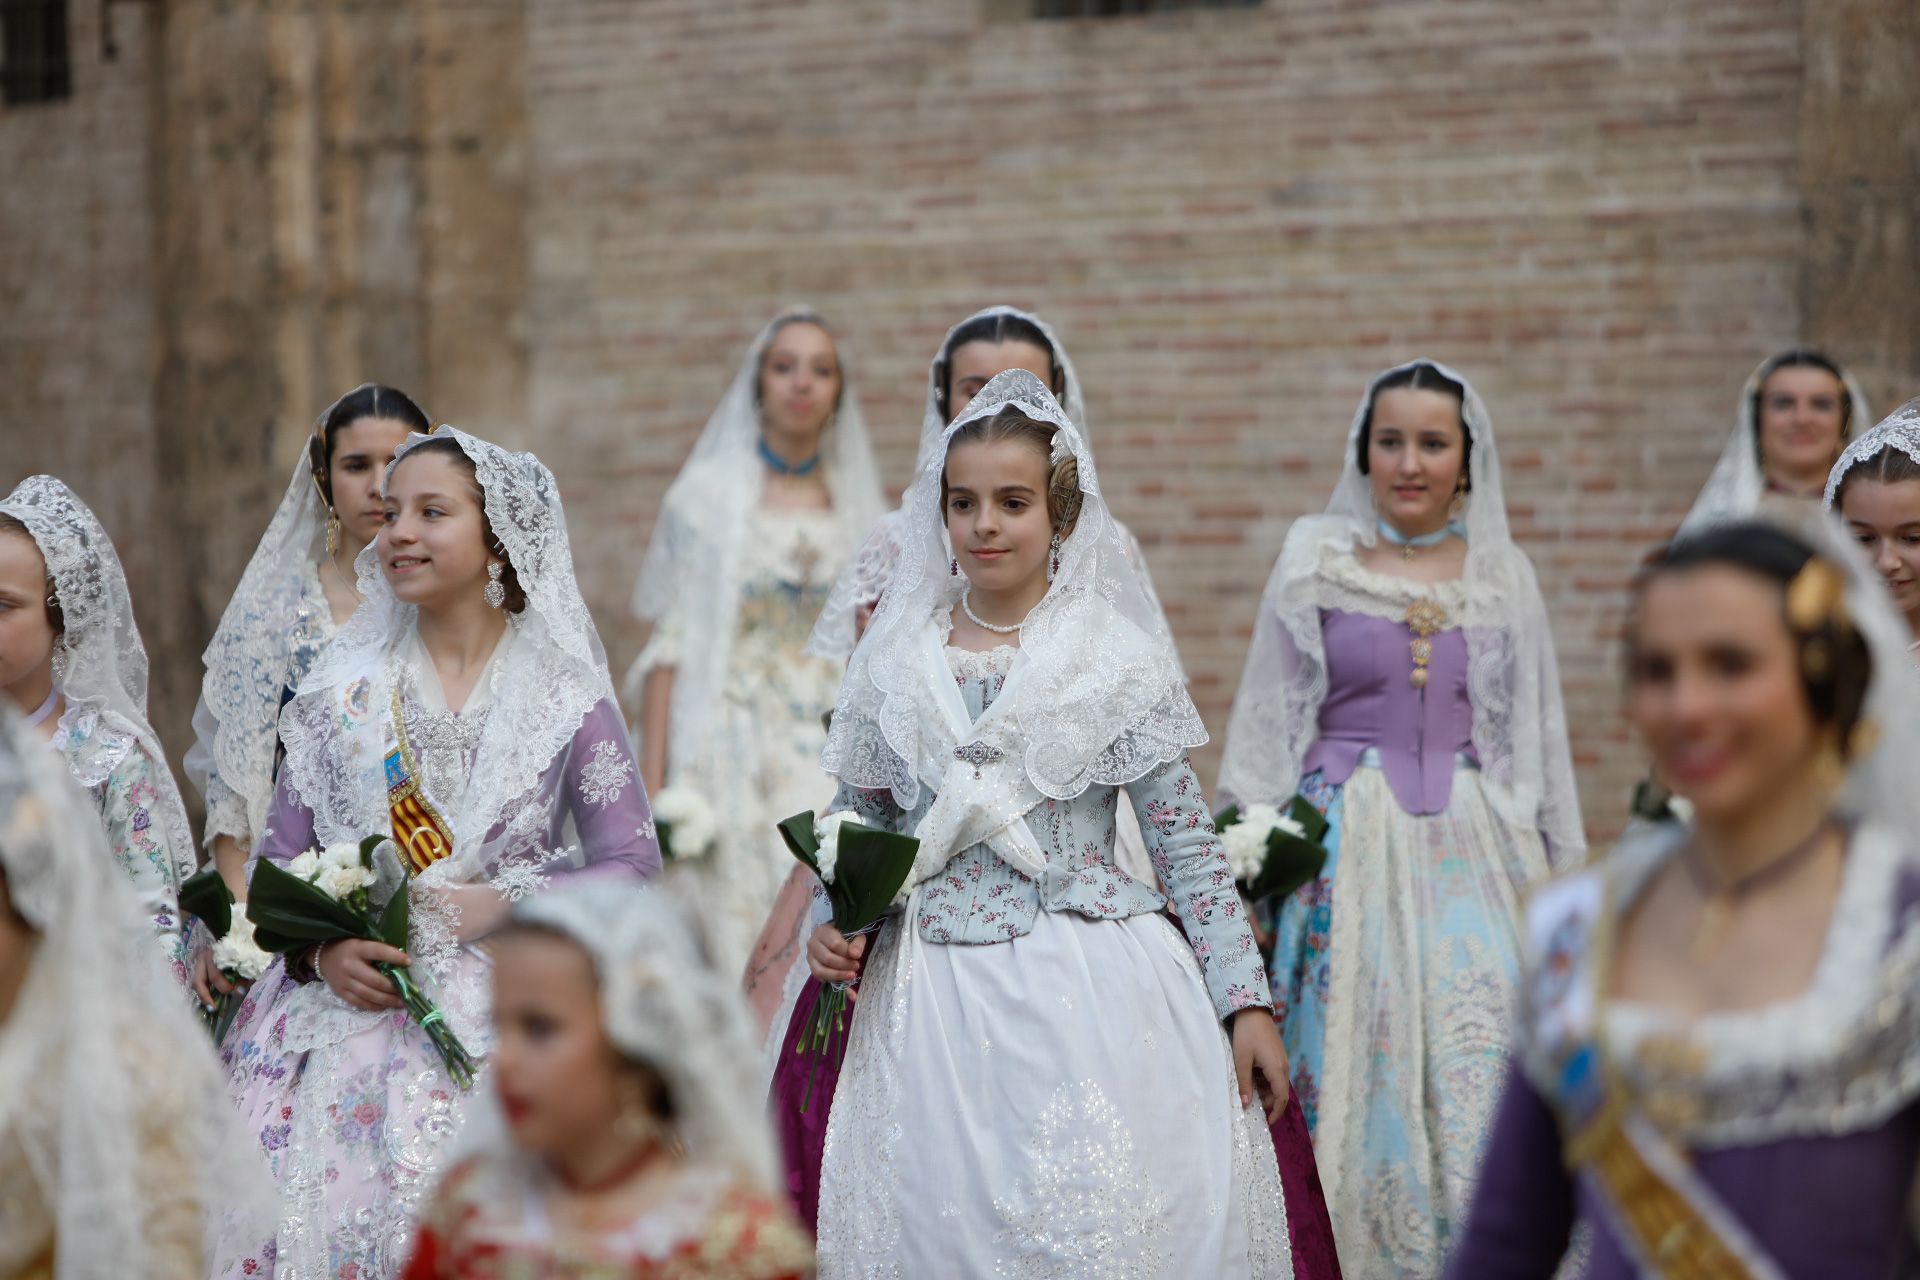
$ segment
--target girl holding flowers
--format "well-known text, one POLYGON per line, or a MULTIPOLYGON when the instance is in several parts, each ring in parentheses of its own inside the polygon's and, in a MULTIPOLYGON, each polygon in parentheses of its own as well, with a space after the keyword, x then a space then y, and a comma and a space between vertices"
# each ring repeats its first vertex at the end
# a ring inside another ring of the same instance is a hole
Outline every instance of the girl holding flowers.
POLYGON ((866 956, 860 999, 829 1114, 818 1217, 823 1276, 965 1274, 1293 1275, 1286 1197, 1257 1095, 1276 1118, 1287 1097, 1287 1070, 1259 957, 1185 753, 1206 738, 1167 635, 1106 509, 1084 441, 1039 378, 1017 369, 993 378, 945 432, 906 501, 902 560, 853 656, 823 759, 841 785, 835 808, 920 840, 904 911, 876 935, 848 940, 824 924, 809 939, 809 967, 823 981, 850 980, 866 956), (1113 866, 1115 806, 1122 785, 1135 808, 1192 946, 1158 913, 1168 899, 1113 866))
MULTIPOLYGON (((389 834, 410 874, 411 940, 406 950, 352 938, 290 954, 257 982, 224 1049, 231 1087, 281 1186, 284 1215, 271 1238, 227 1238, 217 1275, 349 1276, 364 1280, 397 1275, 408 1256, 417 1215, 470 1101, 378 965, 402 966, 476 1058, 489 1051, 487 958, 468 944, 502 919, 509 904, 564 876, 633 881, 658 873, 652 823, 594 627, 576 585, 560 500, 551 474, 537 461, 444 427, 402 445, 384 480, 385 526, 356 563, 364 603, 331 643, 280 718, 287 754, 257 856, 285 866, 309 851, 389 834)), ((317 853, 308 873, 347 876, 345 860, 317 853)))

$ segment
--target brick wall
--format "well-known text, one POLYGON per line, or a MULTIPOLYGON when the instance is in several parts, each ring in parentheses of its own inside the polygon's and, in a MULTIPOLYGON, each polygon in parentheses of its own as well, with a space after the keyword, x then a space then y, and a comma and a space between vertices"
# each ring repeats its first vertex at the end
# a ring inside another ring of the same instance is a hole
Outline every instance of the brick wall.
POLYGON ((1613 641, 1630 566, 1679 517, 1724 439, 1739 383, 1765 353, 1804 336, 1860 348, 1876 405, 1920 389, 1914 305, 1881 289, 1867 322, 1847 283, 1910 277, 1919 91, 1885 47, 1914 37, 1908 0, 1388 0, 1271 0, 1263 9, 1068 23, 1026 22, 1014 0, 541 0, 175 0, 162 11, 115 6, 132 45, 164 20, 151 75, 137 57, 80 71, 76 101, 47 115, 0 111, 0 164, 39 164, 47 182, 0 190, 0 283, 32 300, 8 315, 0 364, 0 481, 24 452, 87 477, 122 538, 164 530, 183 503, 218 502, 230 518, 198 518, 179 551, 182 587, 141 609, 168 641, 156 664, 170 697, 162 731, 181 732, 206 628, 281 483, 291 440, 330 395, 367 375, 401 380, 436 414, 538 450, 561 476, 584 584, 618 670, 643 638, 624 606, 661 495, 755 329, 778 306, 804 298, 836 319, 892 484, 906 481, 930 351, 949 323, 990 301, 1034 307, 1062 331, 1083 374, 1106 489, 1145 546, 1210 725, 1223 730, 1260 589, 1290 519, 1325 502, 1355 399, 1372 371, 1419 353, 1453 362, 1492 406, 1516 533, 1533 556, 1553 611, 1591 828, 1611 832, 1638 764, 1619 723, 1613 641), (154 510, 139 458, 152 439, 173 459, 154 510), (83 444, 46 438, 43 422, 88 425, 83 444))
POLYGON ((1223 730, 1262 584, 1291 517, 1326 501, 1355 399, 1372 371, 1419 353, 1447 359, 1472 377, 1493 408, 1517 535, 1533 556, 1553 612, 1591 826, 1615 826, 1637 766, 1619 723, 1613 649, 1624 581, 1640 551, 1675 523, 1722 444, 1739 384, 1763 354, 1799 337, 1801 6, 1781 0, 1578 0, 1546 7, 1517 0, 1361 5, 1274 3, 1255 11, 1064 24, 985 20, 951 0, 621 6, 559 1, 532 34, 534 428, 571 493, 581 566, 617 662, 640 637, 621 617, 626 589, 659 496, 756 324, 782 301, 804 296, 837 317, 893 482, 910 463, 926 362, 944 327, 979 305, 1003 300, 1038 309, 1063 332, 1087 384, 1094 439, 1113 506, 1142 538, 1210 726, 1223 730))

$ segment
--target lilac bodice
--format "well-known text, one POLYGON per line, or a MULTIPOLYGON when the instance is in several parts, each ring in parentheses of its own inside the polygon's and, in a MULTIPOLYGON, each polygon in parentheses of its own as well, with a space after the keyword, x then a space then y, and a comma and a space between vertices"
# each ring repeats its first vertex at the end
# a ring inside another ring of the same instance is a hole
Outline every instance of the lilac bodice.
POLYGON ((1304 760, 1302 776, 1319 770, 1330 785, 1346 782, 1369 747, 1377 750, 1389 787, 1406 813, 1418 815, 1439 814, 1447 808, 1457 757, 1474 754, 1471 738, 1473 710, 1467 685, 1468 652, 1464 632, 1454 629, 1433 634, 1428 686, 1420 690, 1411 684, 1413 632, 1402 622, 1346 610, 1320 610, 1329 688, 1319 712, 1319 736, 1304 760))

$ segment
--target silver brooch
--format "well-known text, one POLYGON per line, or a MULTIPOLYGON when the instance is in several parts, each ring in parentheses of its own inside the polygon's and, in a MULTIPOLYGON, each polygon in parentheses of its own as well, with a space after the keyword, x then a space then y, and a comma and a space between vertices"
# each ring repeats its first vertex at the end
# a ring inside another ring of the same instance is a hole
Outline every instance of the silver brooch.
POLYGON ((1005 757, 1003 752, 983 742, 975 741, 955 749, 954 754, 956 758, 974 767, 974 776, 977 780, 982 776, 981 769, 986 764, 997 762, 1005 757))

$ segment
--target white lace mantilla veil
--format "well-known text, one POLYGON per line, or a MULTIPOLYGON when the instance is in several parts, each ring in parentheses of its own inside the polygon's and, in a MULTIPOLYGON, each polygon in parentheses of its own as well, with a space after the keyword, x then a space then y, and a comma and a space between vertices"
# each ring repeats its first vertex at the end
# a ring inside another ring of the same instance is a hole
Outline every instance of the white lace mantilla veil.
MULTIPOLYGON (((62 715, 63 726, 73 723, 70 717, 97 715, 100 731, 90 732, 67 757, 78 781, 91 788, 106 780, 134 742, 152 758, 155 784, 163 791, 152 811, 165 828, 166 842, 177 858, 191 859, 194 846, 187 817, 160 740, 147 719, 149 661, 135 622, 127 581, 112 543, 94 514, 65 483, 48 475, 35 475, 24 480, 0 504, 0 512, 20 520, 39 547, 53 581, 65 627, 53 650, 53 680, 70 709, 62 715)), ((188 860, 173 870, 176 880, 192 875, 196 867, 188 860)))
MULTIPOLYGON (((669 779, 693 762, 705 741, 725 680, 740 606, 740 561, 750 513, 759 503, 766 471, 756 451, 763 429, 757 397, 762 358, 774 334, 787 325, 804 321, 834 332, 811 308, 785 311, 759 332, 665 497, 632 597, 633 616, 656 624, 672 610, 680 610, 685 632, 676 660, 670 714, 669 779)), ((825 478, 835 516, 846 532, 846 546, 858 542, 885 511, 885 498, 850 366, 834 334, 843 383, 839 400, 822 440, 825 478)), ((624 680, 629 707, 637 713, 645 668, 637 660, 624 680)))
MULTIPOLYGON (((838 577, 807 644, 806 653, 843 664, 854 650, 858 609, 877 599, 892 577, 899 559, 904 515, 904 494, 902 506, 887 514, 870 530, 863 529, 860 549, 838 577)), ((1070 357, 1051 327, 1036 316, 1007 305, 995 305, 974 313, 949 330, 931 361, 914 470, 917 479, 939 446, 949 416, 942 411, 940 387, 943 370, 951 358, 956 335, 981 320, 1003 317, 1029 323, 1044 336, 1060 369, 1063 386, 1062 408, 1084 437, 1088 436, 1088 421, 1081 384, 1070 357)))
MULTIPOLYGON (((459 801, 443 813, 454 836, 454 851, 417 876, 425 884, 458 885, 485 879, 513 859, 543 859, 550 815, 563 800, 554 763, 563 757, 587 712, 613 692, 603 649, 577 584, 560 496, 552 473, 531 453, 513 453, 443 424, 430 435, 410 434, 386 474, 426 441, 453 440, 474 467, 488 523, 511 563, 528 601, 522 613, 507 615, 511 638, 492 679, 493 700, 475 751, 473 770, 459 801)), ((383 759, 400 656, 411 643, 418 609, 397 600, 379 566, 377 538, 355 560, 363 602, 330 644, 281 715, 280 731, 286 750, 282 777, 291 794, 312 811, 319 842, 356 841, 391 825, 383 759)))
MULTIPOLYGON (((1736 425, 1707 481, 1679 528, 1690 533, 1712 523, 1752 517, 1766 489, 1766 479, 1761 466, 1757 423, 1753 408, 1755 395, 1764 381, 1787 359, 1803 353, 1802 347, 1780 352, 1760 364, 1743 385, 1738 404, 1736 425)), ((1842 378, 1851 401, 1850 423, 1855 430, 1872 419, 1870 407, 1856 379, 1842 367, 1842 378)))
POLYGON ((1423 365, 1461 385, 1465 393, 1462 415, 1471 443, 1471 493, 1464 522, 1468 547, 1463 577, 1472 609, 1464 631, 1468 649, 1473 741, 1490 802, 1506 822, 1541 832, 1555 866, 1571 865, 1586 849, 1567 734, 1567 722, 1547 612, 1530 561, 1512 541, 1506 514, 1499 454, 1487 408, 1461 374, 1433 361, 1417 360, 1376 375, 1362 398, 1347 434, 1343 472, 1324 515, 1302 517, 1292 524, 1264 592, 1245 669, 1232 708, 1220 777, 1220 793, 1236 802, 1284 804, 1299 785, 1301 767, 1318 734, 1319 711, 1329 690, 1318 579, 1323 559, 1376 545, 1379 530, 1368 480, 1358 467, 1358 438, 1376 387, 1393 375, 1423 365))
POLYGON ((1828 512, 1834 512, 1841 485, 1851 468, 1870 460, 1885 449, 1895 450, 1920 466, 1920 397, 1909 401, 1848 445, 1830 472, 1825 489, 1823 507, 1828 512))
POLYGON ((0 1021, 0 1261, 30 1263, 37 1235, 51 1225, 56 1243, 54 1275, 65 1280, 144 1274, 201 1274, 218 1231, 269 1232, 277 1207, 255 1142, 240 1123, 205 1031, 151 944, 151 926, 116 871, 96 816, 44 743, 10 707, 0 705, 0 863, 14 907, 39 934, 27 976, 12 1009, 0 1021), (36 1200, 52 1221, 28 1211, 36 1200))
MULTIPOLYGON (((658 1071, 668 1087, 675 1111, 674 1125, 690 1164, 717 1169, 765 1194, 781 1189, 775 1140, 764 1110, 749 1101, 765 1090, 757 1074, 759 1051, 737 980, 716 970, 706 955, 682 898, 655 886, 564 885, 514 905, 513 922, 556 931, 580 945, 592 958, 599 983, 599 1003, 608 1037, 623 1054, 658 1071)), ((488 1096, 469 1121, 455 1159, 481 1154, 518 1159, 495 1097, 488 1096)))
MULTIPOLYGON (((325 551, 327 511, 308 457, 308 441, 303 439, 299 458, 282 499, 246 567, 203 658, 206 671, 193 722, 196 739, 183 761, 186 777, 209 802, 206 838, 240 833, 221 829, 221 818, 212 810, 210 788, 214 779, 221 779, 245 805, 247 831, 256 838, 264 831, 272 798, 276 735, 284 684, 289 674, 287 639, 296 630, 308 583, 325 551)), ((322 412, 316 423, 324 423, 339 403, 365 388, 355 388, 322 412)))
POLYGON ((969 738, 1023 765, 1026 777, 1042 795, 1068 800, 1095 784, 1124 785, 1206 741, 1208 735, 1188 694, 1161 614, 1148 595, 1102 497, 1094 461, 1083 437, 1038 377, 1017 368, 996 376, 943 433, 905 500, 901 561, 867 631, 854 651, 829 730, 823 763, 828 772, 855 788, 890 791, 902 809, 914 809, 924 785, 937 791, 956 760, 939 727, 947 722, 926 655, 945 638, 961 580, 951 576, 940 488, 947 450, 956 429, 1010 408, 1055 427, 1054 456, 1076 458, 1082 512, 1060 550, 1058 573, 1023 625, 1017 658, 992 715, 974 726, 969 738))

